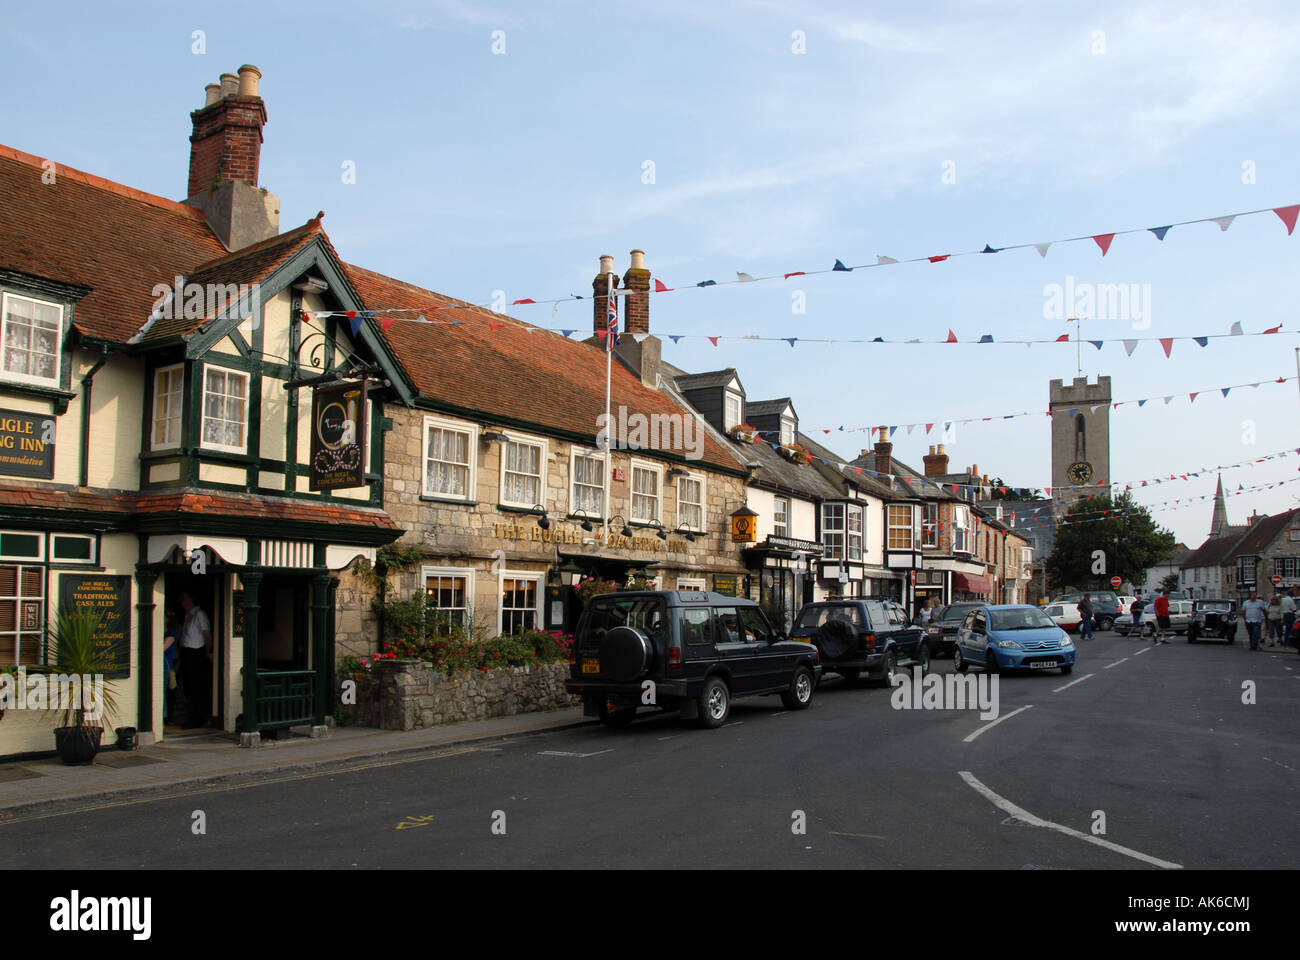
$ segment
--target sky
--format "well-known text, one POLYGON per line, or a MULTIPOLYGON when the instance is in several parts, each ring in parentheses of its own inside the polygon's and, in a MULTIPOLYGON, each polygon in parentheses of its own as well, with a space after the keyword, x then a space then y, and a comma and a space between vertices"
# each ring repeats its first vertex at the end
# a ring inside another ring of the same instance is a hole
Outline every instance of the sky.
MULTIPOLYGON (((949 461, 1027 488, 1051 485, 1048 381, 1110 375, 1114 400, 1175 397, 1111 411, 1111 481, 1126 485, 1179 540, 1196 547, 1209 530, 1216 465, 1251 464, 1222 471, 1228 490, 1300 478, 1300 388, 1295 380, 1221 393, 1223 387, 1298 375, 1294 265, 1300 243, 1273 213, 1173 228, 1162 242, 1149 232, 1117 236, 1105 257, 1092 240, 959 258, 743 284, 722 281, 877 262, 1093 235, 1299 203, 1300 6, 1293 3, 831 3, 477 4, 462 0, 29 5, 8 8, 0 46, 0 143, 160 195, 185 198, 191 112, 203 104, 203 86, 246 62, 259 66, 268 115, 259 181, 280 198, 282 230, 325 212, 325 228, 343 259, 475 303, 588 295, 603 253, 623 272, 634 247, 672 292, 651 298, 651 333, 795 338, 799 341, 664 340, 664 359, 693 372, 735 366, 750 400, 791 396, 803 431, 849 460, 871 444, 870 426, 935 422, 895 436, 895 455, 916 467, 947 421, 949 461), (1001 343, 1078 334, 1052 307, 1052 289, 1125 283, 1137 295, 1122 316, 1084 315, 1083 336, 1105 345, 1001 343), (964 341, 992 335, 992 344, 815 344, 812 339, 945 339, 950 329, 964 341), (1167 359, 1155 337, 1213 336, 1206 347, 1178 339, 1167 359), (1221 338, 1237 320, 1248 334, 1283 324, 1279 335, 1221 338), (1292 457, 1251 462, 1290 447, 1292 457), (1144 338, 1129 356, 1121 339, 1144 338)), ((1300 506, 1300 481, 1227 499, 1231 521, 1300 506)), ((592 304, 586 301, 509 308, 519 320, 589 331, 592 304)))

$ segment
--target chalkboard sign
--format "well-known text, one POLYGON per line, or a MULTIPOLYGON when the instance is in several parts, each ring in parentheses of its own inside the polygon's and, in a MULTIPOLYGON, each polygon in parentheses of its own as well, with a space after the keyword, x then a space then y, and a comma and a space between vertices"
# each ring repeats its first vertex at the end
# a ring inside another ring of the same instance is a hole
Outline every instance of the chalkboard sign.
POLYGON ((114 665, 113 669, 104 673, 107 678, 124 678, 130 676, 130 620, 131 580, 130 576, 88 575, 65 575, 60 576, 60 612, 72 613, 86 611, 101 617, 101 626, 96 636, 97 645, 106 652, 114 665))
POLYGON ((734 597, 739 595, 739 577, 735 575, 714 575, 714 592, 724 595, 734 597))

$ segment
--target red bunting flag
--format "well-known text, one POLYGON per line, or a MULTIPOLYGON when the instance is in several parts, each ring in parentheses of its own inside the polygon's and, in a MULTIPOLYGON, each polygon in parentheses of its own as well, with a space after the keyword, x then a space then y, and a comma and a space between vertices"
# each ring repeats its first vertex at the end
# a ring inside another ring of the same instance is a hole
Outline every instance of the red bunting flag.
POLYGON ((1170 356, 1173 342, 1173 338, 1160 338, 1159 341, 1168 359, 1170 356))
POLYGON ((1189 394, 1189 402, 1193 402, 1198 394, 1198 392, 1193 392, 1189 394))
POLYGON ((927 434, 930 432, 934 424, 932 423, 926 423, 925 426, 925 430, 927 434))
POLYGON ((381 318, 380 322, 381 330, 386 333, 387 333, 394 323, 394 319, 390 317, 381 318))
POLYGON ((803 271, 793 271, 795 272, 785 273, 783 278, 787 279, 791 277, 800 275, 804 275, 807 273, 803 271))
POLYGON ((1286 206, 1288 207, 1275 208, 1274 211, 1287 227, 1288 235, 1291 235, 1297 223, 1297 217, 1300 212, 1300 205, 1286 206))
POLYGON ((506 325, 502 323, 499 323, 489 322, 489 332, 506 325))
POLYGON ((355 319, 357 315, 357 312, 353 310, 345 311, 345 316, 349 319, 355 319))
POLYGON ((603 342, 608 332, 606 329, 598 329, 594 331, 595 335, 598 339, 603 342))
POLYGON ((1282 324, 1278 324, 1280 325, 1262 331, 1263 334, 1275 334, 1279 332, 1281 328, 1282 324))
POLYGON ((949 258, 950 255, 941 255, 937 256, 932 256, 928 258, 929 262, 934 263, 941 262, 949 258))
POLYGON ((1101 250, 1103 257, 1105 256, 1115 236, 1114 232, 1106 234, 1096 235, 1092 237, 1101 250))
POLYGON ((712 344, 716 347, 718 346, 719 336, 709 336, 708 338, 712 344))
POLYGON ((958 339, 952 329, 950 328, 948 332, 948 336, 945 342, 948 343, 955 343, 959 342, 958 339))
POLYGON ((1058 336, 1055 342, 1069 342, 1069 333, 1058 336))
POLYGON ((1046 496, 1050 496, 1051 494, 1051 487, 1047 487, 1043 489, 1046 496))
POLYGON ((524 299, 519 299, 512 302, 512 305, 529 304, 533 304, 537 302, 531 298, 522 298, 524 299))
POLYGON ((860 467, 855 467, 856 472, 860 475, 862 472, 862 468, 860 467))

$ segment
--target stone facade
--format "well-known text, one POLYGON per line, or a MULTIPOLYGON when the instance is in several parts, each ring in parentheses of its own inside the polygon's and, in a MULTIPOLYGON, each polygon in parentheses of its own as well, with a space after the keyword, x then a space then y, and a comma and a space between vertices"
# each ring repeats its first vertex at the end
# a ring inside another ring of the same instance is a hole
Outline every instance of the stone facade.
POLYGON ((1111 384, 1109 376, 1098 376, 1096 383, 1089 383, 1086 377, 1077 377, 1067 386, 1060 380, 1051 380, 1049 388, 1051 423, 1053 501, 1059 516, 1085 494, 1084 487, 1092 486, 1104 492, 1108 490, 1110 482, 1109 415, 1111 408, 1111 384), (1086 464, 1085 477, 1070 476, 1070 467, 1076 464, 1086 464))
POLYGON ((449 723, 565 708, 579 704, 581 699, 565 694, 564 682, 569 676, 569 664, 561 663, 480 671, 440 672, 426 661, 381 661, 358 682, 357 703, 350 720, 360 725, 397 730, 421 729, 449 723))

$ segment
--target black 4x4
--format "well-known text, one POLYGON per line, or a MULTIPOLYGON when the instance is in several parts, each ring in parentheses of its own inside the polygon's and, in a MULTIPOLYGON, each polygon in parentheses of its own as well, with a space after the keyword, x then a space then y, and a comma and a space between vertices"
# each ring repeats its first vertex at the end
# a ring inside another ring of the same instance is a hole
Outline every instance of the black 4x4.
POLYGON ((864 671, 879 685, 890 686, 896 668, 920 663, 923 673, 929 670, 930 651, 920 627, 912 625, 904 609, 895 601, 885 598, 850 598, 804 604, 795 622, 790 637, 813 643, 818 649, 823 669, 838 673, 850 682, 856 682, 864 671))
POLYGON ((680 710, 683 719, 696 719, 704 727, 719 727, 728 719, 732 697, 778 693, 788 710, 808 707, 822 670, 814 646, 790 640, 772 627, 757 604, 746 599, 693 591, 626 591, 594 597, 582 614, 571 655, 571 678, 565 684, 568 693, 582 697, 585 713, 613 726, 630 723, 640 705, 680 710))

